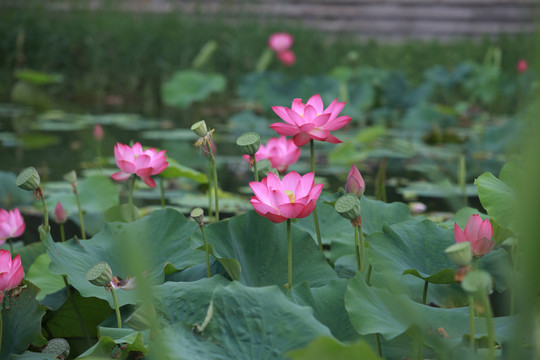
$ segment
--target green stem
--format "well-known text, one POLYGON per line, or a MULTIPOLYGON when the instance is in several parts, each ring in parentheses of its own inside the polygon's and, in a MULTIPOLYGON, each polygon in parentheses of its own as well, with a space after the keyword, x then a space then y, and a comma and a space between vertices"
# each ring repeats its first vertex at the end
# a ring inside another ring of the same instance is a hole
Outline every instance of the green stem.
POLYGON ((382 359, 382 350, 380 338, 380 334, 378 333, 376 333, 375 335, 376 337, 376 341, 378 354, 382 359))
POLYGON ((12 238, 8 238, 8 240, 10 248, 10 252, 13 257, 14 252, 13 251, 13 247, 12 238))
MULTIPOLYGON (((318 246, 320 251, 323 253, 323 249, 322 240, 320 232, 319 223, 318 219, 317 208, 315 207, 313 211, 313 215, 314 219, 316 234, 318 246)), ((310 162, 311 166, 311 170, 315 175, 314 150, 314 141, 312 138, 310 141, 310 155, 311 157, 310 162)))
POLYGON ((65 237, 64 224, 60 224, 60 225, 61 241, 64 242, 65 242, 65 237))
POLYGON ((102 168, 101 153, 101 141, 97 141, 96 148, 97 146, 97 158, 100 170, 100 173, 102 173, 102 168))
MULTIPOLYGON (((512 275, 515 279, 516 278, 517 266, 517 243, 514 239, 514 242, 511 249, 512 269, 512 275)), ((511 287, 510 290, 510 315, 514 315, 515 311, 515 291, 513 287, 511 287)))
POLYGON ((160 177, 160 188, 161 204, 161 208, 164 209, 165 205, 165 195, 164 182, 164 178, 162 177, 160 177))
POLYGON ((493 315, 490 303, 487 294, 481 294, 480 299, 484 308, 485 316, 486 320, 486 324, 488 335, 489 357, 490 360, 495 360, 495 331, 493 319, 493 315))
POLYGON ((366 278, 366 282, 368 286, 371 286, 370 280, 372 271, 372 265, 370 264, 368 268, 368 270, 366 278))
POLYGON ((115 307, 115 309, 117 320, 117 324, 118 328, 122 328, 122 323, 121 316, 118 304, 116 293, 114 287, 111 287, 110 289, 111 291, 115 307))
POLYGON ((88 345, 92 345, 92 343, 87 329, 85 325, 82 317, 73 297, 68 279, 66 275, 62 275, 67 293, 74 310, 78 319, 80 325, 85 337, 88 344, 88 345))
POLYGON ((422 300, 422 302, 425 306, 427 299, 427 295, 429 282, 427 281, 425 281, 424 286, 422 300))
POLYGON ((48 232, 50 231, 49 222, 48 211, 46 203, 42 189, 39 186, 38 188, 36 191, 37 191, 42 201, 43 206, 44 222, 45 231, 48 232))
POLYGON ((208 164, 209 167, 208 172, 208 188, 207 192, 208 196, 208 212, 210 219, 212 216, 212 211, 213 213, 212 204, 212 196, 211 192, 212 184, 212 165, 210 161, 208 164))
POLYGON ((133 221, 135 221, 137 218, 135 209, 133 203, 133 194, 135 186, 136 179, 136 175, 131 175, 131 177, 129 185, 129 194, 128 198, 129 206, 132 212, 133 221))
POLYGON ((206 237, 205 234, 204 227, 202 224, 200 227, 202 234, 204 245, 205 247, 206 259, 207 275, 209 279, 211 276, 210 266, 209 259, 209 255, 206 237))
POLYGON ((470 335, 470 348, 471 352, 475 352, 475 318, 474 301, 474 297, 470 295, 469 297, 468 295, 469 309, 469 315, 470 335))
POLYGON ((80 223, 81 229, 81 233, 82 239, 86 239, 86 236, 84 222, 82 208, 79 194, 78 193, 75 183, 73 183, 73 191, 76 197, 77 204, 78 208, 80 223))
POLYGON ((291 220, 287 218, 287 226, 288 246, 288 282, 285 287, 289 290, 291 289, 292 285, 292 247, 291 226, 291 220))
POLYGON ((358 228, 359 237, 359 241, 361 260, 361 267, 360 271, 363 272, 365 268, 365 253, 364 238, 361 225, 358 228))
POLYGON ((360 258, 359 241, 359 234, 358 236, 359 231, 358 226, 354 226, 355 234, 355 251, 357 266, 358 271, 362 271, 362 263, 360 258))
POLYGON ((217 167, 216 163, 215 158, 211 149, 211 145, 209 140, 207 138, 206 143, 208 149, 209 149, 208 153, 211 161, 213 176, 214 188, 215 210, 215 217, 216 221, 219 221, 219 203, 218 188, 217 171, 217 167))
POLYGON ((258 169, 257 165, 257 161, 254 155, 251 155, 252 160, 253 158, 254 173, 254 177, 255 181, 259 181, 258 169))

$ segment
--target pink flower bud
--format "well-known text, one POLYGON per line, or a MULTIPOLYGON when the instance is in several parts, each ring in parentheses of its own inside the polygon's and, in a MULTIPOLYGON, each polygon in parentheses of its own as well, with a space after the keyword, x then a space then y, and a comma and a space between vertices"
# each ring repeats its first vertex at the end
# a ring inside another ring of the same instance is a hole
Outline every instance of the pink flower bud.
POLYGON ((516 71, 517 69, 518 73, 523 73, 527 72, 528 68, 528 64, 526 60, 524 59, 520 59, 517 64, 516 67, 516 71))
POLYGON ((364 180, 359 171, 353 164, 346 180, 345 189, 346 193, 350 193, 354 194, 359 198, 362 196, 365 190, 365 184, 364 180))
POLYGON ((294 41, 294 40, 293 36, 287 33, 275 33, 270 36, 268 41, 268 45, 273 51, 278 52, 278 53, 289 49, 292 45, 294 41))
POLYGON ((296 61, 296 57, 294 53, 290 50, 283 50, 285 51, 278 52, 277 55, 278 58, 281 62, 283 64, 286 66, 293 66, 296 61))
POLYGON ((58 224, 64 224, 67 220, 67 215, 65 210, 61 204, 61 203, 58 202, 54 212, 55 222, 58 224))
MULTIPOLYGON (((25 229, 25 225, 24 220, 18 209, 7 211, 3 209, 0 209, 0 244, 4 243, 8 238, 14 238, 18 237, 22 235, 25 229)), ((0 275, 1 277, 1 270, 0 275)))
POLYGON ((94 127, 93 132, 93 136, 97 141, 101 141, 102 140, 104 136, 104 132, 102 127, 100 124, 96 124, 94 127))
POLYGON ((495 243, 492 239, 493 233, 492 225, 488 219, 482 221, 480 215, 474 214, 468 220, 463 231, 456 222, 454 228, 455 239, 456 243, 465 242, 470 242, 472 251, 474 256, 480 257, 488 253, 493 247, 495 243))

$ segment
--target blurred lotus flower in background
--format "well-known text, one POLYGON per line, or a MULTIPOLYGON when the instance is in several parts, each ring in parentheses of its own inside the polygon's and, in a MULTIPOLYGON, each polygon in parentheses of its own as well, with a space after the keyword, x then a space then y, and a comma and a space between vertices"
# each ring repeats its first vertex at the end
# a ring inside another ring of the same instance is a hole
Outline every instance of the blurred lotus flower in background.
POLYGON ((351 193, 355 195, 359 198, 362 196, 365 190, 365 182, 362 176, 356 166, 352 165, 349 173, 347 179, 345 186, 345 193, 351 193))
POLYGON ((155 181, 151 177, 151 175, 157 175, 166 169, 168 165, 166 159, 165 150, 158 152, 153 148, 148 149, 143 151, 141 144, 137 142, 132 147, 123 144, 117 143, 114 149, 115 158, 117 165, 121 171, 117 172, 112 175, 112 179, 119 181, 127 179, 131 174, 135 174, 142 178, 144 183, 151 187, 156 187, 155 181))
POLYGON ((516 66, 516 70, 520 73, 524 73, 527 72, 528 68, 528 64, 526 60, 524 59, 520 59, 517 64, 516 66))
POLYGON ((0 244, 4 243, 8 238, 14 238, 18 237, 22 235, 25 229, 25 224, 23 218, 20 213, 18 209, 7 211, 3 209, 0 209, 0 244))
POLYGON ((0 301, 2 300, 4 295, 4 291, 13 289, 17 287, 20 283, 24 275, 24 271, 21 262, 20 255, 18 255, 12 260, 10 252, 6 250, 0 249, 0 301))
POLYGON ((421 202, 412 202, 408 204, 410 209, 412 213, 416 214, 425 212, 427 209, 427 205, 421 202))
POLYGON ((294 53, 290 50, 287 50, 276 53, 276 54, 278 58, 284 65, 289 66, 293 66, 296 61, 296 57, 294 53))
POLYGON ((493 231, 492 226, 489 219, 482 221, 480 215, 474 214, 469 218, 463 231, 456 222, 454 226, 455 243, 466 242, 470 242, 472 251, 474 256, 480 257, 488 253, 493 247, 495 243, 492 241, 493 231))
POLYGON ((54 213, 55 222, 58 224, 64 224, 67 220, 67 216, 66 212, 61 203, 58 202, 56 207, 54 213))
POLYGON ((93 132, 93 136, 95 140, 100 141, 102 140, 104 136, 104 132, 102 127, 100 124, 96 124, 94 127, 93 132))
POLYGON ((293 100, 291 108, 279 106, 273 106, 272 109, 285 123, 274 123, 270 125, 278 134, 288 136, 294 136, 293 141, 298 146, 302 146, 308 143, 311 139, 333 143, 342 143, 339 139, 329 133, 341 128, 350 122, 351 118, 348 116, 338 116, 345 105, 345 102, 338 102, 336 98, 325 110, 321 97, 317 94, 309 99, 305 105, 299 98, 293 100))
POLYGON ((303 218, 311 214, 315 208, 317 200, 321 193, 323 185, 314 183, 314 173, 311 172, 303 176, 293 171, 284 176, 282 181, 274 173, 270 172, 267 177, 263 178, 261 182, 250 182, 249 184, 255 195, 249 200, 257 213, 275 223, 280 223, 288 219, 295 218, 303 218))
MULTIPOLYGON (((256 160, 259 161, 263 159, 268 159, 270 162, 273 168, 275 168, 280 172, 286 172, 289 166, 297 162, 301 153, 301 149, 295 145, 292 139, 288 140, 285 136, 281 136, 278 138, 270 138, 266 145, 261 144, 255 155, 256 160)), ((249 162, 249 155, 243 155, 244 159, 249 162)))
POLYGON ((270 36, 268 42, 268 46, 273 50, 278 53, 287 50, 289 50, 292 45, 294 41, 294 40, 293 36, 287 33, 283 32, 279 33, 275 33, 270 36))

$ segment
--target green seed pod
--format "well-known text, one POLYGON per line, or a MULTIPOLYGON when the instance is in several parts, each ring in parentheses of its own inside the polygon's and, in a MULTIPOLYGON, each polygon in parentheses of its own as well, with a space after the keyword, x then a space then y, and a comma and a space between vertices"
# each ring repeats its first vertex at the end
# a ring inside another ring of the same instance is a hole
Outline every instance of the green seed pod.
POLYGON ((88 281, 97 286, 107 286, 111 282, 113 278, 113 274, 111 269, 109 265, 105 262, 100 262, 95 265, 87 272, 86 276, 88 281))
POLYGON ((204 120, 202 120, 195 123, 191 126, 191 129, 197 136, 202 137, 206 136, 208 132, 207 126, 204 120))
POLYGON ((247 155, 255 155, 259 148, 261 144, 261 139, 258 133, 253 132, 249 132, 241 135, 237 138, 236 143, 240 148, 243 153, 247 155))
POLYGON ((204 211, 203 209, 198 207, 199 208, 194 208, 191 212, 190 216, 199 224, 203 224, 204 211))
POLYGON ((40 177, 37 171, 34 167, 28 167, 21 172, 16 179, 16 185, 20 188, 24 190, 31 191, 35 191, 40 185, 40 177))
POLYGON ((54 355, 57 359, 60 356, 65 359, 67 359, 70 353, 70 348, 69 344, 65 339, 61 338, 53 338, 48 341, 48 345, 42 350, 42 353, 54 355))
POLYGON ((152 319, 155 319, 157 316, 155 309, 151 304, 143 305, 139 307, 125 320, 125 324, 131 328, 135 330, 141 331, 150 328, 152 319))
POLYGON ((487 272, 482 270, 474 270, 466 275, 461 284, 462 288, 468 293, 472 295, 486 295, 492 292, 492 279, 491 275, 487 272))
POLYGON ((72 184, 76 183, 77 179, 77 176, 75 171, 73 170, 67 173, 63 176, 64 180, 65 180, 71 184, 72 184))
POLYGON ((460 242, 462 243, 457 243, 450 246, 445 250, 445 252, 456 266, 463 267, 469 265, 472 261, 472 256, 473 256, 470 244, 469 242, 460 242))
POLYGON ((360 202, 356 195, 352 194, 353 193, 349 193, 342 196, 336 201, 335 206, 335 210, 343 217, 350 220, 356 220, 360 215, 360 202))

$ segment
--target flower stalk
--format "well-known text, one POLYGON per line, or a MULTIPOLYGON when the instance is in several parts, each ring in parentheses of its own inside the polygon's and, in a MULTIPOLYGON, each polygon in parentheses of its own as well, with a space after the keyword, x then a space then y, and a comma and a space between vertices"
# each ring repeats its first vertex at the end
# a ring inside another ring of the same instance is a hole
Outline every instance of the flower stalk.
MULTIPOLYGON (((322 241, 319 224, 317 210, 316 206, 313 211, 314 221, 317 240, 318 246, 320 251, 323 252, 323 248, 322 241)), ((310 141, 310 158, 311 172, 315 173, 314 156, 314 141, 312 138, 310 141)))
POLYGON ((291 220, 287 218, 287 228, 288 248, 288 281, 285 287, 288 290, 290 290, 292 286, 292 246, 291 225, 291 220))
POLYGON ((191 211, 191 216, 198 224, 202 234, 205 251, 206 257, 206 261, 207 275, 209 279, 211 276, 209 257, 209 251, 206 237, 204 229, 204 221, 203 223, 204 216, 204 212, 202 208, 196 208, 191 211))
POLYGON ((81 204, 80 196, 77 189, 75 181, 73 184, 72 182, 73 191, 76 197, 77 204, 81 229, 81 236, 84 241, 86 238, 85 226, 84 223, 83 212, 81 204))
POLYGON ((115 289, 114 287, 110 287, 110 290, 113 298, 117 320, 117 326, 118 328, 122 328, 122 323, 121 316, 120 312, 117 298, 115 289))
POLYGON ((131 175, 131 178, 129 184, 129 191, 128 200, 129 206, 132 212, 132 217, 134 222, 137 218, 137 216, 134 205, 133 204, 133 194, 135 187, 136 179, 136 175, 131 175))
MULTIPOLYGON (((217 168, 215 158, 213 152, 210 150, 209 153, 209 158, 210 160, 213 177, 214 194, 215 210, 215 220, 219 222, 219 198, 218 193, 219 195, 218 187, 217 168)), ((209 149, 211 149, 210 139, 206 139, 206 145, 209 149)))

